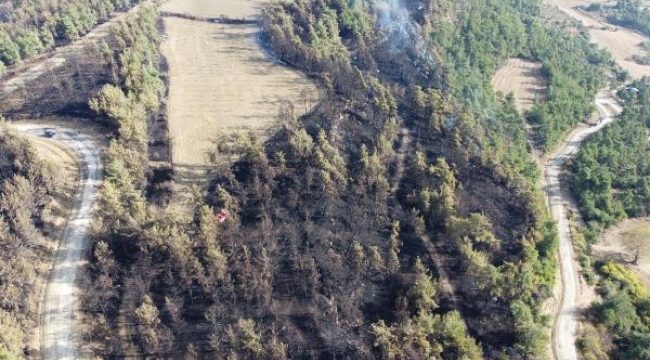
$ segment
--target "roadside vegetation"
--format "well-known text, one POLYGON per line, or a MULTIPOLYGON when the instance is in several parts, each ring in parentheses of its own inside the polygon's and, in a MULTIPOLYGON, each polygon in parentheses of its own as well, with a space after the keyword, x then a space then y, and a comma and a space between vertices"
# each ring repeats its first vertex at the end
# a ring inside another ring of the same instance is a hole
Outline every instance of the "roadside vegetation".
POLYGON ((25 0, 23 1, 9 1, 0 12, 0 75, 6 67, 32 58, 39 54, 70 42, 86 34, 96 26, 108 20, 114 11, 126 11, 140 0, 84 0, 80 1, 68 0, 55 1, 45 0, 25 0))
POLYGON ((612 359, 631 360, 645 360, 650 359, 650 296, 648 290, 632 272, 619 263, 610 260, 605 262, 596 264, 596 268, 601 278, 597 286, 597 290, 602 300, 593 304, 587 314, 587 318, 593 325, 587 324, 585 333, 579 341, 579 345, 587 359, 599 359, 609 355, 612 359))
MULTIPOLYGON (((556 273, 556 233, 535 185, 541 173, 531 158, 525 120, 534 126, 535 144, 547 152, 576 124, 594 111, 591 103, 605 73, 614 72, 610 57, 589 43, 585 33, 571 35, 539 20, 540 0, 384 1, 313 0, 271 5, 262 15, 263 40, 280 59, 319 81, 327 96, 310 114, 297 118, 294 104, 283 103, 267 142, 243 132, 222 137, 213 148, 210 187, 206 194, 195 194, 190 215, 169 212, 149 202, 148 125, 157 114, 165 90, 160 65, 157 8, 145 7, 115 25, 101 50, 114 76, 88 103, 114 137, 106 152, 105 180, 101 187, 94 221, 91 265, 85 279, 83 305, 90 320, 89 337, 99 344, 98 357, 124 357, 123 326, 132 326, 138 353, 153 357, 279 359, 316 357, 410 359, 546 358, 549 319, 542 306, 552 296, 556 273), (547 87, 546 101, 536 104, 524 119, 518 112, 511 96, 496 97, 489 82, 498 68, 512 57, 540 62, 547 87)), ((132 1, 14 3, 0 27, 0 60, 5 66, 17 63, 85 34, 114 10, 130 8, 132 1)), ((21 169, 30 163, 2 161, 9 175, 0 184, 0 239, 8 242, 8 267, 0 270, 34 272, 30 264, 20 264, 39 246, 29 247, 52 187, 47 166, 21 169)), ((20 357, 23 346, 20 330, 30 318, 16 315, 30 295, 30 286, 14 286, 2 293, 9 302, 0 302, 0 355, 20 357)), ((24 150, 0 148, 0 160, 24 150)), ((633 327, 634 332, 620 332, 622 340, 644 329, 633 327)), ((11 286, 0 271, 0 287, 11 286)), ((10 274, 25 284, 23 274, 10 274)))
POLYGON ((148 214, 145 192, 147 181, 148 160, 147 145, 147 126, 149 117, 155 116, 164 87, 158 67, 160 59, 157 48, 159 37, 157 27, 158 17, 157 10, 152 7, 144 7, 113 26, 108 42, 116 47, 110 50, 106 44, 105 59, 113 68, 115 79, 114 84, 106 84, 90 102, 90 107, 96 111, 106 126, 114 132, 114 138, 110 143, 107 151, 104 180, 100 189, 98 203, 93 225, 95 242, 93 260, 94 266, 88 274, 88 291, 83 301, 85 306, 93 315, 94 324, 91 334, 110 347, 117 338, 118 333, 107 330, 112 324, 105 319, 104 315, 115 315, 119 306, 117 290, 121 272, 114 259, 106 258, 109 244, 115 246, 129 237, 128 233, 144 231, 142 225, 148 214))
POLYGON ((33 328, 37 326, 39 314, 39 295, 37 288, 47 275, 47 266, 43 266, 43 261, 52 255, 43 233, 44 215, 48 210, 57 181, 53 166, 38 158, 35 150, 26 139, 4 124, 0 123, 0 330, 0 359, 14 359, 23 358, 27 350, 29 337, 33 328))
MULTIPOLYGON (((584 232, 588 241, 594 243, 604 229, 628 217, 648 216, 650 202, 650 165, 647 160, 649 148, 648 132, 650 113, 650 80, 644 78, 619 91, 619 96, 625 100, 624 110, 617 120, 585 142, 582 148, 570 166, 571 174, 569 180, 571 188, 578 199, 582 216, 587 225, 584 232)), ((600 358, 601 354, 607 354, 616 359, 650 359, 650 327, 649 314, 650 298, 648 291, 636 276, 621 263, 611 260, 597 263, 593 266, 599 276, 596 289, 603 300, 594 303, 587 315, 593 326, 587 326, 587 330, 581 341, 582 350, 587 358, 600 358)), ((629 240, 636 249, 636 255, 641 256, 647 246, 647 237, 639 241, 643 234, 631 234, 629 240)), ((583 269, 589 274, 589 261, 584 260, 583 269)))
POLYGON ((578 199, 582 216, 587 223, 587 235, 593 243, 603 229, 627 217, 635 217, 648 216, 650 209, 650 162, 648 155, 650 148, 649 134, 650 102, 650 81, 646 78, 632 84, 618 93, 625 102, 624 110, 619 119, 587 140, 570 166, 571 174, 569 181, 572 190, 578 199))

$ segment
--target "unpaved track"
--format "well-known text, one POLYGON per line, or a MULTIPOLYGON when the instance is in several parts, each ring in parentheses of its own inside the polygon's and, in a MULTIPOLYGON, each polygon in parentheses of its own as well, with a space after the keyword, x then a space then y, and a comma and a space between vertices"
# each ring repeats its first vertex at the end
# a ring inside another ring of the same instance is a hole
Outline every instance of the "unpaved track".
MULTIPOLYGON (((83 261, 88 250, 88 233, 90 229, 90 225, 93 201, 96 195, 101 178, 101 164, 99 152, 96 144, 92 139, 71 129, 59 128, 59 132, 53 139, 59 141, 62 145, 71 149, 76 153, 79 159, 80 177, 77 206, 69 218, 63 233, 43 300, 42 327, 41 333, 42 339, 42 359, 79 359, 78 344, 79 336, 74 323, 79 312, 78 305, 79 290, 76 279, 83 261)), ((20 131, 31 134, 42 134, 43 126, 25 125, 16 125, 20 131)))
POLYGON ((577 327, 577 317, 579 310, 580 284, 570 231, 570 225, 567 218, 566 207, 573 202, 570 194, 562 189, 560 183, 560 175, 564 164, 578 152, 581 143, 588 137, 601 129, 613 120, 610 108, 618 112, 623 111, 611 97, 602 96, 595 101, 601 116, 601 121, 598 126, 588 127, 584 126, 577 129, 570 134, 567 140, 561 145, 559 150, 550 157, 545 173, 547 184, 545 191, 548 197, 551 214, 558 226, 560 267, 562 283, 562 295, 560 311, 555 323, 553 348, 556 359, 561 360, 578 360, 575 335, 577 327))
MULTIPOLYGON (((79 269, 87 252, 92 206, 101 178, 101 162, 98 147, 90 137, 80 134, 77 130, 58 128, 58 133, 54 138, 77 155, 79 160, 80 178, 77 204, 64 229, 59 248, 53 262, 53 266, 43 299, 41 319, 41 351, 43 359, 80 359, 78 351, 79 334, 74 324, 78 311, 78 301, 79 291, 76 280, 79 269)), ((67 65, 69 57, 73 54, 89 50, 108 34, 111 25, 121 20, 141 6, 146 6, 152 2, 147 0, 125 13, 118 13, 110 20, 96 27, 82 38, 26 63, 10 68, 0 81, 0 98, 24 88, 26 84, 53 70, 67 65)), ((29 124, 19 124, 15 127, 24 133, 42 135, 44 126, 29 124)))

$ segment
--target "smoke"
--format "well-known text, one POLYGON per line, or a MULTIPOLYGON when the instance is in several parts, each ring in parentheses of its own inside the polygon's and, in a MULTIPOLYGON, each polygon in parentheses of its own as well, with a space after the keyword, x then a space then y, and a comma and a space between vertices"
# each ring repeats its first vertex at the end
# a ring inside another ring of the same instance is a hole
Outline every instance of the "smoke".
POLYGON ((381 0, 376 3, 377 22, 381 32, 384 36, 383 42, 389 41, 391 44, 398 48, 408 44, 408 41, 418 40, 420 36, 411 20, 409 12, 403 5, 401 0, 381 0))
POLYGON ((435 66, 434 61, 434 57, 430 54, 426 41, 422 34, 422 30, 418 24, 413 20, 411 11, 424 11, 424 5, 419 0, 377 0, 375 3, 375 10, 380 38, 379 44, 386 47, 391 53, 406 53, 418 73, 422 67, 432 68, 435 66), (403 1, 408 1, 410 9, 406 7, 403 1))

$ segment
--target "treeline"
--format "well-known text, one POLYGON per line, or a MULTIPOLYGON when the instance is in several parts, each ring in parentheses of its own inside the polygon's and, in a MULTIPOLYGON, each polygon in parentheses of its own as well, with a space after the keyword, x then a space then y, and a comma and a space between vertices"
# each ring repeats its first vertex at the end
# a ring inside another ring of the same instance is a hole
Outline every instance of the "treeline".
MULTIPOLYGON (((114 83, 105 85, 90 101, 90 108, 95 110, 108 128, 114 131, 114 137, 107 150, 104 180, 100 189, 94 224, 93 266, 87 276, 87 291, 83 303, 95 321, 90 334, 109 347, 120 346, 115 316, 120 304, 117 288, 124 285, 120 280, 124 270, 117 267, 116 259, 111 256, 109 245, 145 230, 143 224, 150 216, 144 194, 147 183, 148 157, 147 146, 148 140, 147 133, 148 119, 156 114, 164 88, 161 74, 158 69, 160 58, 157 47, 160 40, 157 9, 152 6, 144 6, 112 27, 110 37, 103 46, 105 60, 113 68, 114 83)), ((144 333, 141 338, 145 341, 147 337, 144 333)))
POLYGON ((37 291, 37 286, 48 274, 43 272, 48 266, 43 260, 52 255, 48 249, 42 230, 44 215, 48 210, 57 180, 52 165, 38 158, 35 150, 28 141, 6 125, 0 123, 0 330, 0 359, 22 359, 31 349, 27 349, 29 336, 35 335, 31 332, 38 324, 40 295, 37 291))
POLYGON ((569 180, 571 188, 579 201, 581 213, 588 225, 588 236, 594 241, 601 230, 627 217, 637 217, 649 215, 650 207, 650 160, 648 156, 650 149, 648 133, 650 114, 650 79, 645 78, 632 84, 618 93, 625 101, 624 112, 619 115, 617 120, 585 142, 580 151, 570 166, 571 175, 569 180))
MULTIPOLYGON (((587 224, 585 234, 588 241, 595 242, 603 229, 627 217, 647 216, 650 208, 650 163, 647 159, 650 148, 649 134, 650 104, 650 79, 644 78, 619 91, 618 95, 625 100, 624 111, 614 122, 585 142, 580 151, 570 166, 570 185, 579 202, 581 213, 587 224)), ((587 358, 600 358, 610 356, 615 359, 650 359, 650 312, 650 296, 646 288, 635 275, 620 264, 610 261, 596 264, 595 268, 600 277, 597 288, 603 300, 593 304, 587 316, 594 326, 588 326, 579 344, 587 358)), ((584 266, 589 266, 588 260, 584 266)))
POLYGON ((109 19, 114 11, 126 11, 141 0, 63 0, 59 1, 39 0, 11 1, 11 7, 2 17, 0 24, 0 74, 4 71, 5 67, 34 57, 39 54, 83 36, 99 24, 109 19))
POLYGON ((618 0, 614 6, 594 5, 586 8, 587 11, 595 11, 602 12, 605 16, 608 22, 617 25, 638 31, 646 35, 650 36, 650 10, 641 0, 618 0))

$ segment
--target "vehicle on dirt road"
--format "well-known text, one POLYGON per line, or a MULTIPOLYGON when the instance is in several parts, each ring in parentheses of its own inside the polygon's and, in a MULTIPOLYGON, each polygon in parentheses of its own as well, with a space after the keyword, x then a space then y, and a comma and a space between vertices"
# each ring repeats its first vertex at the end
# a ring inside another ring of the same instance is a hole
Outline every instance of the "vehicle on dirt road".
POLYGON ((43 133, 46 137, 50 138, 54 137, 57 133, 56 129, 52 128, 46 128, 43 133))

